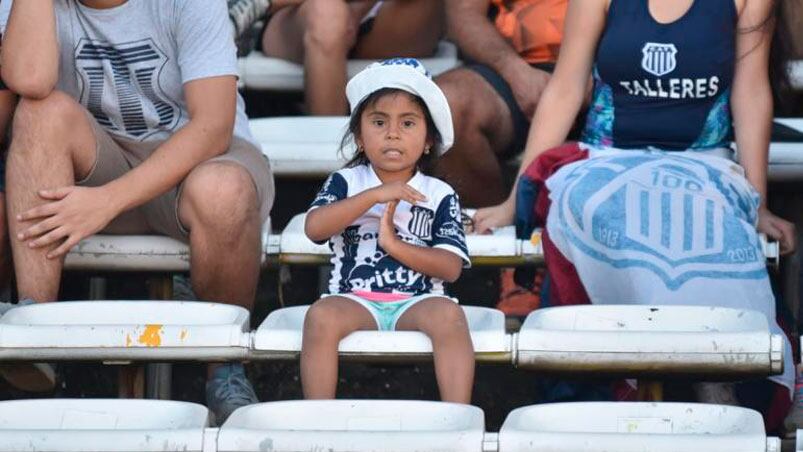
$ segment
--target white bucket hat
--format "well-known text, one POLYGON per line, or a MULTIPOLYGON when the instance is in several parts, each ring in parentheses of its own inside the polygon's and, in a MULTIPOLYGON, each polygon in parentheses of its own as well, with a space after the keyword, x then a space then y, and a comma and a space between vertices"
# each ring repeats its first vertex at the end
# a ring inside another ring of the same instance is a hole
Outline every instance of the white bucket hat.
POLYGON ((441 154, 445 152, 453 145, 454 135, 452 117, 446 97, 441 90, 432 80, 430 75, 419 60, 412 58, 397 58, 373 63, 353 77, 347 84, 346 93, 352 113, 362 101, 376 91, 386 88, 392 88, 402 90, 417 96, 423 100, 428 109, 442 140, 441 154))

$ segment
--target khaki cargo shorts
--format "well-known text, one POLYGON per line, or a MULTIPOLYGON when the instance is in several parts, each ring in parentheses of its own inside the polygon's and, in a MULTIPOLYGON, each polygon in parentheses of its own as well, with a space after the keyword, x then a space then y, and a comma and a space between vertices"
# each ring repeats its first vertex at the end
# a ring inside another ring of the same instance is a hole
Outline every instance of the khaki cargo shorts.
MULTIPOLYGON (((189 231, 180 222, 178 208, 183 182, 171 190, 139 207, 123 213, 113 220, 102 232, 108 234, 157 234, 166 235, 185 242, 188 241, 189 231)), ((111 136, 95 119, 90 117, 97 143, 96 160, 95 165, 87 177, 76 183, 81 186, 101 186, 118 178, 143 162, 161 143, 154 143, 150 149, 142 149, 140 143, 133 143, 139 147, 135 153, 125 141, 111 136)), ((275 196, 274 182, 268 160, 256 146, 245 140, 234 137, 227 152, 206 162, 230 162, 239 165, 248 172, 255 186, 262 224, 267 221, 275 196)))

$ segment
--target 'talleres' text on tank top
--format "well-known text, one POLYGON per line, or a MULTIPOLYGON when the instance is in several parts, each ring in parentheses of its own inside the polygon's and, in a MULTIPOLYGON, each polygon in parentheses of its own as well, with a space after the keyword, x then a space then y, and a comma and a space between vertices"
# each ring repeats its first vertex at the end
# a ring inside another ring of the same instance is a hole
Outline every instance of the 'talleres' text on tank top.
POLYGON ((594 94, 583 138, 588 144, 621 148, 637 148, 654 147, 668 150, 707 149, 728 146, 731 123, 729 100, 735 61, 736 10, 733 0, 694 0, 688 11, 674 22, 665 24, 657 22, 650 13, 648 0, 612 0, 608 12, 606 27, 597 50, 594 72, 594 94))

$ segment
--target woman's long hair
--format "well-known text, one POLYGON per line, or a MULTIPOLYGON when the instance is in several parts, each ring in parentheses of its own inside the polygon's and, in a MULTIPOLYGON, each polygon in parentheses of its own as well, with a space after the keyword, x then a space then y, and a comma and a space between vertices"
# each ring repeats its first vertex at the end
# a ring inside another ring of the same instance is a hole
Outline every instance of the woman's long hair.
POLYGON ((790 81, 789 72, 789 66, 790 57, 794 49, 793 42, 793 36, 788 18, 794 17, 794 14, 803 14, 803 10, 796 3, 785 0, 774 0, 772 13, 766 22, 768 26, 774 25, 769 61, 769 76, 775 103, 778 110, 784 111, 794 107, 792 100, 796 97, 790 81))

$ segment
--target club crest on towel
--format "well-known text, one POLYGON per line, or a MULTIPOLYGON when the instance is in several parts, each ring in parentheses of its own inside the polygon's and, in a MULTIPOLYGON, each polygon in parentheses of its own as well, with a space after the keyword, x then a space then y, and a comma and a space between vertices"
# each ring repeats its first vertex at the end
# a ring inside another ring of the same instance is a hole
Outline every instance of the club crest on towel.
POLYGON ((751 278, 764 271, 764 261, 749 214, 755 195, 744 187, 733 183, 732 177, 701 160, 667 155, 633 154, 590 159, 573 165, 566 179, 566 185, 553 199, 553 208, 559 204, 559 223, 567 237, 579 250, 595 259, 606 262, 617 268, 638 267, 649 269, 659 276, 670 289, 675 290, 692 277, 751 278))

